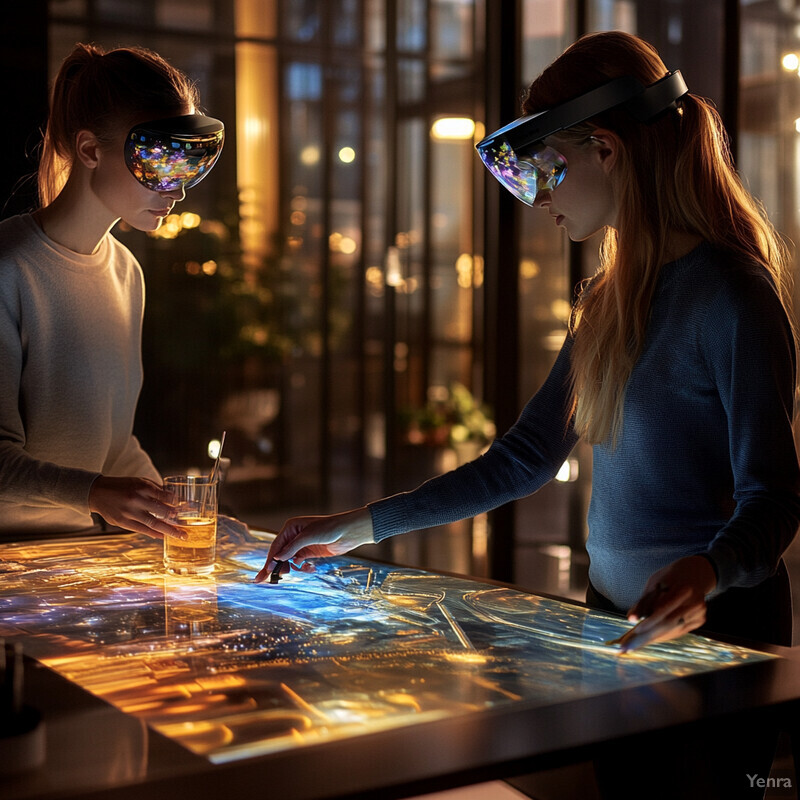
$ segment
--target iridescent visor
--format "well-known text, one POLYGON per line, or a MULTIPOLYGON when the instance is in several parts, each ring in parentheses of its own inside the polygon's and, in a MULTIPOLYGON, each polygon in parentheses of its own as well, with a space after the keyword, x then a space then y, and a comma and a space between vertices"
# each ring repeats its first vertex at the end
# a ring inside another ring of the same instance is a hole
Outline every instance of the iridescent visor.
POLYGON ((567 160, 553 148, 543 144, 529 150, 519 156, 506 140, 496 138, 482 143, 477 148, 482 161, 496 179, 515 196, 528 205, 532 207, 538 193, 555 189, 563 179, 567 170, 567 160))
POLYGON ((125 161, 132 174, 147 188, 157 192, 169 192, 179 188, 188 189, 200 182, 214 166, 222 150, 224 139, 224 124, 216 119, 197 114, 150 121, 131 128, 125 143, 125 161))
POLYGON ((676 70, 646 87, 631 76, 621 76, 585 93, 554 107, 518 118, 488 136, 476 145, 480 157, 492 174, 513 194, 528 205, 533 205, 537 192, 554 189, 564 177, 566 170, 566 160, 560 154, 543 144, 548 137, 586 121, 612 108, 620 107, 640 123, 646 124, 652 122, 669 109, 674 108, 676 102, 689 91, 680 71, 676 70))

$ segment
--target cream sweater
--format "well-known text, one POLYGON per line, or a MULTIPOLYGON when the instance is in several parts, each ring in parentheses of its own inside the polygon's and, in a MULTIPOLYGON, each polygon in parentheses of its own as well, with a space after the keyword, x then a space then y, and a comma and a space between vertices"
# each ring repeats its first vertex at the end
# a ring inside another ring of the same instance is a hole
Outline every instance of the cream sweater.
POLYGON ((142 380, 140 343, 144 301, 144 284, 141 268, 129 250, 108 234, 94 255, 76 254, 49 239, 29 214, 0 221, 0 537, 18 538, 93 528, 87 501, 91 484, 98 475, 148 477, 159 480, 158 473, 132 433, 134 415, 142 380))

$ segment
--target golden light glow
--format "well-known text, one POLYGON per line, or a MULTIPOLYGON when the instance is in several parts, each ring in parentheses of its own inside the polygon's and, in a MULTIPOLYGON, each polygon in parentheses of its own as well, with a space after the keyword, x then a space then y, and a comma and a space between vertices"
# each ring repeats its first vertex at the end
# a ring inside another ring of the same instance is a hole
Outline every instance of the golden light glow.
POLYGON ((540 268, 537 261, 530 259, 522 259, 519 266, 520 276, 524 279, 531 279, 538 276, 540 273, 540 268))
POLYGON ((396 287, 400 286, 403 281, 402 270, 398 248, 396 247, 388 247, 386 257, 386 264, 385 279, 386 285, 396 287))
POLYGON ((355 253, 357 245, 354 239, 337 232, 333 232, 329 237, 329 247, 332 252, 339 252, 348 255, 355 253))
POLYGON ((483 283, 484 273, 483 264, 484 266, 483 258, 478 255, 474 256, 468 253, 463 253, 457 258, 455 266, 457 275, 457 282, 460 288, 479 288, 483 283))
POLYGON ((227 231, 222 223, 206 222, 196 212, 186 211, 179 214, 175 213, 168 215, 157 230, 148 232, 152 238, 175 239, 182 231, 198 228, 205 233, 220 235, 219 224, 223 229, 223 235, 227 237, 227 231))
POLYGON ((562 465, 555 477, 555 480, 561 482, 575 482, 579 476, 579 464, 577 459, 569 459, 562 464, 562 465))
POLYGON ((437 140, 471 140, 475 132, 475 123, 471 118, 463 117, 443 117, 434 121, 431 130, 431 137, 437 140))
POLYGON ((315 145, 309 145, 300 150, 300 160, 303 165, 308 166, 315 166, 320 160, 320 149, 315 145))
POLYGON ((554 299, 550 306, 551 312, 555 318, 565 323, 569 320, 571 314, 572 308, 571 304, 566 300, 562 298, 554 299))
POLYGON ((447 653, 445 656, 448 662, 455 662, 469 664, 482 664, 487 662, 487 657, 479 652, 471 651, 466 651, 462 652, 455 652, 447 653))
POLYGON ((183 212, 180 216, 180 224, 183 229, 191 229, 199 227, 202 220, 199 214, 192 212, 183 212))
POLYGON ((784 70, 789 71, 797 71, 800 66, 800 57, 795 53, 788 53, 783 56, 781 63, 784 70))
POLYGON ((351 163, 355 160, 356 154, 355 150, 351 147, 347 146, 341 148, 338 153, 338 157, 341 162, 347 164, 351 163))
MULTIPOLYGON (((26 650, 59 674, 216 765, 288 750, 305 744, 328 742, 522 702, 532 706, 561 702, 773 657, 691 635, 645 648, 621 659, 618 650, 605 644, 630 627, 624 619, 553 599, 461 578, 343 558, 324 560, 314 575, 289 576, 278 591, 252 583, 253 572, 263 564, 267 537, 242 538, 231 532, 220 538, 218 564, 212 580, 169 578, 161 571, 161 544, 139 534, 0 545, 0 573, 0 636, 24 639, 26 650)), ((571 561, 557 549, 546 553, 559 561, 559 577, 571 561)), ((395 359, 409 359, 408 344, 397 342, 395 359)))

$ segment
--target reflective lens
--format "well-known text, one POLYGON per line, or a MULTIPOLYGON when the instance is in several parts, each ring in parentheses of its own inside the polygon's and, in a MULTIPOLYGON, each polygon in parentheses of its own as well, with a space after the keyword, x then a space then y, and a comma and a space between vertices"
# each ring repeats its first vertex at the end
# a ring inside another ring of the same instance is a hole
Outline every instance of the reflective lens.
POLYGON ((519 156, 504 139, 493 139, 480 143, 477 149, 484 164, 499 182, 521 201, 532 207, 538 192, 554 190, 563 179, 567 170, 567 161, 557 150, 543 144, 528 149, 519 156))
POLYGON ((217 120, 199 115, 192 115, 147 123, 133 128, 128 135, 125 146, 125 160, 130 171, 142 184, 153 191, 166 192, 181 188, 188 189, 200 182, 213 167, 221 152, 224 140, 224 125, 217 120))

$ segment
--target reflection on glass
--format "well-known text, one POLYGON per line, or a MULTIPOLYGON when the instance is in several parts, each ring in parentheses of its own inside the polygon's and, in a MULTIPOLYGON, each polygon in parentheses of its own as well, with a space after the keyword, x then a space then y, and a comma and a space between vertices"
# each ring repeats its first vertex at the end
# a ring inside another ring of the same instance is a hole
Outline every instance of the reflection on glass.
POLYGON ((251 538, 222 540, 215 578, 169 579, 161 572, 158 545, 145 537, 127 536, 0 546, 0 636, 22 638, 27 652, 73 681, 193 751, 216 763, 521 703, 542 706, 772 657, 692 636, 623 656, 604 643, 630 627, 622 618, 476 581, 345 558, 321 562, 315 575, 291 575, 276 585, 251 583, 263 560, 268 543, 251 538))

